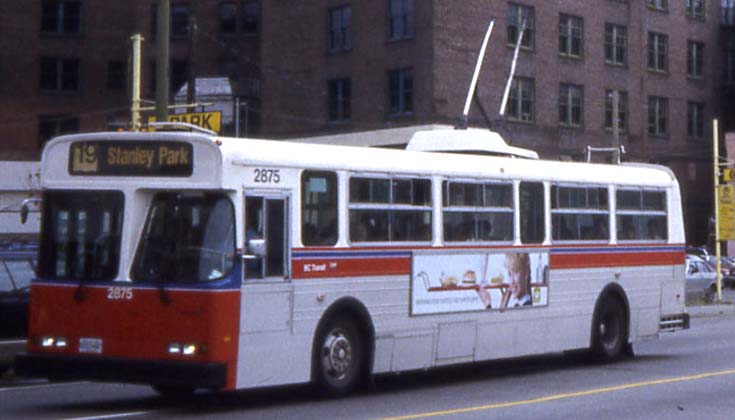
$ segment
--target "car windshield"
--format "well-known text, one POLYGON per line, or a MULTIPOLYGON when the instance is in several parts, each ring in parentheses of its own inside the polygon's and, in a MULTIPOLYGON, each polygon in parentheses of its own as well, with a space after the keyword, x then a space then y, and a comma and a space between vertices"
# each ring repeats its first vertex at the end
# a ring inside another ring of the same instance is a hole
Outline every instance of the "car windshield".
POLYGON ((39 267, 39 276, 45 278, 78 281, 100 281, 113 280, 117 273, 120 255, 120 243, 123 215, 124 195, 118 191, 47 191, 43 196, 44 207, 42 225, 39 267))
POLYGON ((234 266, 234 241, 235 237, 233 204, 225 195, 211 193, 159 193, 153 200, 147 218, 144 232, 138 247, 131 275, 132 280, 150 282, 176 282, 189 283, 204 282, 219 279, 227 275, 234 266))

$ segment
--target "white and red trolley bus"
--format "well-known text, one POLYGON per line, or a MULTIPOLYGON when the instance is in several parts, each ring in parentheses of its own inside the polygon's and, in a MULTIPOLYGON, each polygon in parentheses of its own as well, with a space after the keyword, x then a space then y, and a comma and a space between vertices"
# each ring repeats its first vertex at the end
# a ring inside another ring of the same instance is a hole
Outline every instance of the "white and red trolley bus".
POLYGON ((233 390, 313 381, 332 393, 346 393, 371 375, 585 348, 608 360, 632 351, 632 342, 659 337, 661 331, 689 328, 684 303, 684 236, 679 188, 673 173, 665 167, 641 164, 610 165, 539 160, 533 152, 508 146, 493 132, 471 129, 418 132, 405 151, 220 137, 195 132, 101 133, 65 136, 52 140, 43 151, 41 181, 43 193, 42 229, 37 278, 32 282, 28 349, 15 362, 20 373, 42 377, 145 383, 164 393, 198 389, 233 390), (485 154, 466 153, 477 148, 485 154))

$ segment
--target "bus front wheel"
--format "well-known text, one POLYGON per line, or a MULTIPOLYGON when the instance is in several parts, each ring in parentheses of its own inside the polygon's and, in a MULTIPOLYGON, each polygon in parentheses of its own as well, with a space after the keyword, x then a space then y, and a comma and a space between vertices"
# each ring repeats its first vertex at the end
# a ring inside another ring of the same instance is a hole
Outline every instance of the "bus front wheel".
POLYGON ((618 358, 625 351, 627 344, 627 339, 624 308, 618 299, 611 297, 607 297, 601 304, 595 317, 593 345, 593 352, 598 359, 605 360, 612 360, 618 358))
POLYGON ((338 318, 329 321, 317 342, 316 357, 317 368, 316 373, 316 381, 321 390, 330 395, 344 395, 354 390, 364 375, 365 359, 365 350, 363 338, 354 321, 350 318, 338 318))

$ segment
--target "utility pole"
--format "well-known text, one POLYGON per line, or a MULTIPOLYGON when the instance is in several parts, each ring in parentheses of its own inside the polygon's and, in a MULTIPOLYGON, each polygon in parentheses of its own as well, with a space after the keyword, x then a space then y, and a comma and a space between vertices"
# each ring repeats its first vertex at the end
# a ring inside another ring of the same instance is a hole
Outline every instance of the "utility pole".
POLYGON ((619 165, 621 162, 620 150, 619 127, 619 90, 612 90, 612 123, 613 145, 613 164, 619 165))
POLYGON ((170 29, 170 0, 159 0, 157 10, 157 48, 156 71, 156 120, 160 122, 164 122, 168 120, 169 80, 169 59, 170 29))
POLYGON ((141 53, 143 37, 139 34, 134 34, 131 38, 133 43, 132 62, 131 114, 132 128, 133 131, 140 131, 141 125, 141 115, 140 117, 141 107, 140 87, 141 79, 141 53))
MULTIPOLYGON (((193 55, 196 50, 196 34, 197 26, 195 17, 191 15, 188 30, 188 46, 187 55, 188 59, 187 90, 187 103, 192 104, 196 102, 196 80, 194 66, 195 61, 193 55)), ((196 110, 194 106, 188 107, 188 112, 195 112, 196 110)))
POLYGON ((722 298, 721 274, 721 246, 720 242, 721 238, 720 231, 720 206, 719 197, 720 193, 719 180, 720 169, 719 154, 718 123, 718 119, 713 119, 713 166, 714 188, 714 194, 715 234, 715 259, 716 257, 715 267, 717 275, 716 280, 717 298, 717 302, 720 302, 722 298))

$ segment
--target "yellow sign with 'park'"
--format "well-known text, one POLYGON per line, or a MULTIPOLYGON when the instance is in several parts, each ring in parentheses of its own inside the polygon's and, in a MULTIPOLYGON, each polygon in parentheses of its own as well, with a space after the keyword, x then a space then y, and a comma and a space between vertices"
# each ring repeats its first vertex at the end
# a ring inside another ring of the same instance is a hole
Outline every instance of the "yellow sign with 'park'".
POLYGON ((735 185, 718 185, 719 219, 719 240, 735 240, 735 185))
MULTIPOLYGON (((220 133, 221 129, 221 124, 222 114, 219 110, 215 112, 183 113, 184 114, 169 114, 167 120, 170 122, 182 122, 191 124, 220 133)), ((147 122, 155 122, 156 120, 155 116, 150 116, 147 122)))

